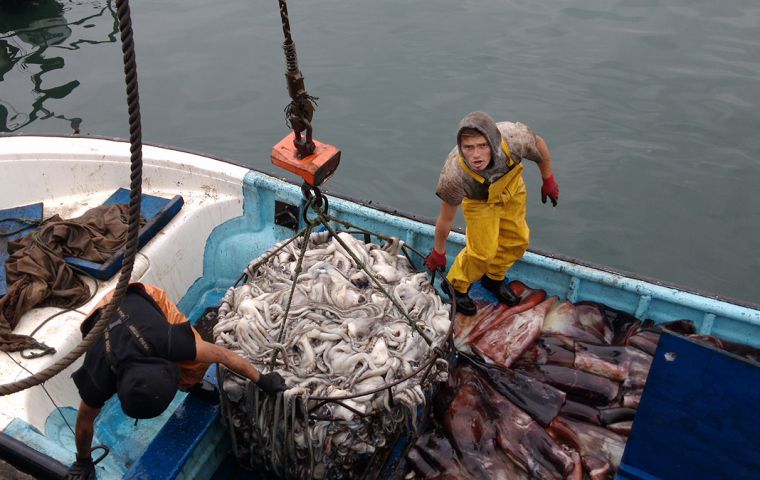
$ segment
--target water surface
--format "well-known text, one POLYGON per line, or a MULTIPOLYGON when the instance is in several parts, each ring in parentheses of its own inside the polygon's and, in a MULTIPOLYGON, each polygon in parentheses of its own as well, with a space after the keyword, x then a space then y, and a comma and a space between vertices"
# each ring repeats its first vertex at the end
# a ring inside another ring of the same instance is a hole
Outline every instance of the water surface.
MULTIPOLYGON (((470 110, 485 110, 497 119, 522 120, 545 138, 552 150, 561 196, 557 209, 541 204, 538 169, 527 167, 532 246, 714 293, 760 303, 758 239, 760 231, 760 93, 760 5, 754 0, 729 0, 719 3, 703 0, 584 0, 549 2, 479 0, 289 1, 293 33, 309 93, 320 98, 315 120, 315 137, 343 149, 342 165, 327 188, 433 218, 439 203, 433 192, 442 161, 453 144, 457 123, 470 110)), ((132 2, 145 141, 205 152, 272 173, 268 152, 287 132, 282 111, 288 101, 283 74, 282 33, 276 1, 227 0, 215 2, 165 0, 161 2, 132 2)), ((112 2, 38 0, 34 6, 21 7, 21 1, 0 0, 0 131, 89 134, 128 137, 120 47, 112 2)))

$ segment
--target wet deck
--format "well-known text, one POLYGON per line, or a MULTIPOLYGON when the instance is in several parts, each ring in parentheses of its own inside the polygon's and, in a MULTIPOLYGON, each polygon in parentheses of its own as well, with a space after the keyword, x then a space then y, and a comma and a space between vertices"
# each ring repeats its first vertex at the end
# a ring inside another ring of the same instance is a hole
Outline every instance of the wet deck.
POLYGON ((34 480, 34 477, 18 470, 10 464, 1 459, 0 460, 0 478, 7 480, 34 480))

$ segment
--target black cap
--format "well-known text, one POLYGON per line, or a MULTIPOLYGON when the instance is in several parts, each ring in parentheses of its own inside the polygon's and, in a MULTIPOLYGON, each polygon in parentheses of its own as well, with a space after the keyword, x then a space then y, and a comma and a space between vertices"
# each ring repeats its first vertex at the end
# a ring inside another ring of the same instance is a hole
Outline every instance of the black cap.
POLYGON ((161 358, 153 357, 141 357, 127 361, 121 366, 117 381, 117 391, 121 404, 122 409, 128 416, 138 419, 146 419, 158 416, 166 409, 176 394, 179 383, 179 369, 175 363, 161 358))

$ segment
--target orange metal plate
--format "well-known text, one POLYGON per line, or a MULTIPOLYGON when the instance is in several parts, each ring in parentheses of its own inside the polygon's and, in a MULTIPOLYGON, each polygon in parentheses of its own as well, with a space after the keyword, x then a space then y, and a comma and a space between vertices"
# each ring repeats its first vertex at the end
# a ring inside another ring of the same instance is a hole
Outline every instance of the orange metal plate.
POLYGON ((271 153, 271 160, 274 165, 301 176, 308 185, 318 186, 334 173, 340 163, 340 150, 333 146, 314 140, 316 148, 313 154, 300 159, 294 143, 295 134, 291 133, 274 146, 271 153))

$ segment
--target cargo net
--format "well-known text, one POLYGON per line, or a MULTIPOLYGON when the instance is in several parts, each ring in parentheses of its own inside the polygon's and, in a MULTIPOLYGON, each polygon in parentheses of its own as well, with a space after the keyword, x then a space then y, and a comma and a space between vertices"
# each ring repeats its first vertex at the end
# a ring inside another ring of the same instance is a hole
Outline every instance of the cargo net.
POLYGON ((338 233, 321 214, 326 231, 311 233, 316 221, 296 237, 276 245, 249 264, 243 277, 223 296, 214 333, 215 342, 244 356, 262 372, 278 370, 286 381, 288 390, 274 397, 264 394, 255 384, 220 366, 220 384, 222 388, 222 415, 231 433, 235 455, 242 466, 265 468, 283 478, 376 478, 395 441, 403 432, 415 428, 437 382, 446 380, 452 328, 450 305, 442 303, 425 272, 417 273, 409 260, 409 251, 420 254, 397 239, 382 237, 384 244, 373 243, 368 231, 343 231, 338 233))

